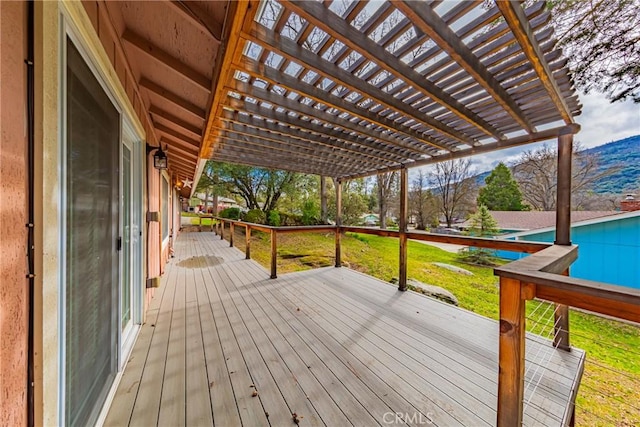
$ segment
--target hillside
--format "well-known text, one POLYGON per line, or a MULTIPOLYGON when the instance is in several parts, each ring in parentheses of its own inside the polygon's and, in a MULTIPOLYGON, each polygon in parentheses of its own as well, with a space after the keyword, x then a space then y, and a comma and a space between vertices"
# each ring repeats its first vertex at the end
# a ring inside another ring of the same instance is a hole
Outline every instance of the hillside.
MULTIPOLYGON (((617 171, 597 181, 594 190, 597 193, 601 193, 622 194, 629 191, 637 192, 640 191, 640 135, 637 135, 585 150, 585 152, 599 156, 599 166, 598 171, 603 172, 612 168, 618 168, 617 171)), ((490 174, 490 170, 474 176, 474 180, 481 186, 485 185, 485 178, 490 174)))
POLYGON ((640 190, 640 135, 630 137, 586 150, 587 153, 594 154, 599 156, 599 171, 604 171, 613 168, 619 167, 620 169, 614 173, 598 181, 594 189, 598 193, 609 193, 620 194, 626 191, 636 191, 640 190))

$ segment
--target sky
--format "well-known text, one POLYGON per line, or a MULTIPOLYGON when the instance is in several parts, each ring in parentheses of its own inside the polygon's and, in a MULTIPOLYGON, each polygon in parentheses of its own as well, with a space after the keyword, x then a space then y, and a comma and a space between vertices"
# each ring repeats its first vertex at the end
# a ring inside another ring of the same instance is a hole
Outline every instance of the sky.
MULTIPOLYGON (((631 101, 619 102, 612 104, 601 93, 593 92, 587 95, 580 93, 580 100, 583 106, 581 115, 575 117, 576 122, 581 125, 581 131, 575 136, 574 141, 579 141, 584 148, 590 148, 628 137, 640 134, 640 104, 635 104, 631 101)), ((516 162, 523 151, 535 149, 545 143, 538 143, 511 148, 470 157, 475 172, 482 172, 491 170, 501 161, 508 165, 516 162)), ((556 140, 549 140, 547 144, 556 145, 556 140)), ((422 168, 428 172, 432 170, 432 166, 422 168)), ((417 168, 411 170, 415 175, 417 168)))

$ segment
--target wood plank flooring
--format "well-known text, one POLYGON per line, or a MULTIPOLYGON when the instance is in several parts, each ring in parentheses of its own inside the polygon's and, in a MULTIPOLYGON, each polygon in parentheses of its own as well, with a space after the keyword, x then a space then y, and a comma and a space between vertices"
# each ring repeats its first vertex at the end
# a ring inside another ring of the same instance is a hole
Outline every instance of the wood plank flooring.
MULTIPOLYGON (((494 321, 412 292, 399 293, 394 286, 345 268, 326 268, 290 274, 271 280, 267 271, 212 233, 183 233, 175 243, 176 257, 168 264, 162 285, 151 304, 106 421, 106 426, 211 426, 291 426, 299 425, 319 426, 428 425, 447 426, 470 426, 495 425, 496 412, 498 325, 494 321)), ((584 353, 576 348, 570 353, 554 350, 546 339, 529 335, 527 342, 527 370, 525 424, 539 426, 562 425, 583 365, 584 353)))

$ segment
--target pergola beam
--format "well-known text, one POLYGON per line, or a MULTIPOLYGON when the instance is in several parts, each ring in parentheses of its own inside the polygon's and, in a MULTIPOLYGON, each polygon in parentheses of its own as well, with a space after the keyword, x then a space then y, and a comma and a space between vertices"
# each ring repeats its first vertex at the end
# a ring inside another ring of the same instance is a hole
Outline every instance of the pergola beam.
MULTIPOLYGON (((243 101, 233 102, 234 106, 246 112, 253 114, 287 125, 287 127, 252 118, 244 118, 237 113, 233 120, 244 124, 293 136, 329 146, 333 146, 358 155, 391 161, 404 161, 407 157, 406 153, 399 153, 397 149, 389 149, 385 150, 377 144, 339 130, 295 118, 290 115, 243 101), (308 130, 319 135, 314 135, 291 127, 308 130)), ((223 120, 231 119, 229 115, 234 113, 228 112, 223 116, 223 120)))
POLYGON ((249 58, 245 56, 236 66, 252 76, 266 81, 273 85, 277 85, 328 106, 348 113, 363 120, 369 121, 373 124, 387 129, 391 131, 414 139, 425 144, 430 145, 438 149, 451 150, 447 146, 409 127, 405 126, 378 114, 374 113, 367 109, 358 107, 355 103, 349 102, 338 96, 333 95, 330 91, 325 91, 313 85, 309 84, 249 58))
POLYGON ((531 63, 545 89, 561 115, 566 124, 574 123, 573 117, 570 109, 567 105, 561 90, 559 88, 540 47, 536 40, 534 33, 521 5, 517 2, 505 1, 497 1, 496 3, 506 21, 527 58, 531 63))
POLYGON ((311 159, 324 162, 331 165, 332 164, 349 167, 375 166, 375 164, 365 162, 361 162, 354 158, 346 158, 339 156, 334 156, 330 153, 318 151, 312 147, 302 147, 284 143, 276 142, 267 137, 259 135, 253 135, 230 130, 226 130, 219 136, 221 138, 251 145, 259 147, 277 152, 269 154, 279 157, 286 156, 288 152, 311 159))
POLYGON ((399 138, 389 135, 385 135, 380 132, 364 127, 345 119, 340 118, 338 114, 333 115, 316 108, 292 100, 288 98, 275 93, 235 79, 229 85, 229 89, 242 94, 286 109, 304 116, 307 116, 329 124, 341 127, 357 133, 365 137, 372 138, 375 140, 383 141, 388 144, 395 145, 418 154, 432 154, 425 146, 419 147, 414 146, 399 138))
POLYGON ((508 113, 529 133, 535 132, 535 129, 523 112, 495 78, 474 54, 455 33, 433 10, 430 6, 422 2, 402 0, 393 4, 402 12, 422 31, 426 34, 438 45, 457 63, 475 79, 491 96, 508 113))
MULTIPOLYGON (((228 162, 282 170, 282 161, 265 158, 260 151, 246 149, 237 149, 233 146, 233 151, 229 152, 223 150, 216 153, 216 161, 228 162)), ((303 173, 308 173, 317 174, 324 173, 329 176, 337 176, 342 174, 349 169, 343 168, 335 168, 327 169, 326 165, 322 165, 306 162, 302 159, 301 161, 289 162, 286 170, 303 173)))
MULTIPOLYGON (((469 156, 532 143, 539 142, 555 138, 562 132, 574 134, 578 133, 580 129, 580 125, 575 123, 568 125, 549 129, 526 135, 514 137, 509 139, 481 145, 470 149, 442 155, 434 158, 417 161, 406 165, 408 167, 413 168, 469 156)), ((390 172, 399 170, 402 166, 396 166, 383 169, 368 171, 361 174, 351 174, 341 177, 344 179, 354 179, 369 176, 378 173, 390 172)))
POLYGON ((265 146, 270 146, 279 150, 285 150, 290 149, 295 152, 305 153, 312 157, 325 156, 324 158, 334 159, 337 161, 347 161, 354 164, 359 163, 367 165, 383 165, 387 163, 380 161, 376 162, 362 159, 357 156, 349 156, 337 149, 311 143, 307 141, 299 140, 268 132, 235 123, 230 123, 230 127, 222 131, 228 135, 232 133, 256 139, 256 140, 268 142, 265 146))
POLYGON ((292 10, 324 31, 333 36, 352 49, 366 56, 371 60, 380 64, 385 64, 396 77, 409 82, 414 85, 425 95, 436 101, 466 121, 480 129, 488 135, 501 139, 502 135, 489 123, 423 76, 361 32, 343 20, 321 4, 316 2, 280 0, 280 2, 286 7, 292 10))
MULTIPOLYGON (((471 144, 475 142, 467 136, 456 130, 448 127, 427 115, 417 113, 413 108, 394 97, 378 89, 374 86, 344 70, 337 65, 323 59, 310 51, 299 46, 295 43, 269 30, 255 22, 249 32, 243 33, 243 37, 262 46, 267 46, 269 50, 273 51, 295 62, 299 63, 348 88, 353 91, 361 94, 386 107, 399 112, 425 126, 463 143, 471 144)), ((426 80, 422 75, 420 80, 426 80)))

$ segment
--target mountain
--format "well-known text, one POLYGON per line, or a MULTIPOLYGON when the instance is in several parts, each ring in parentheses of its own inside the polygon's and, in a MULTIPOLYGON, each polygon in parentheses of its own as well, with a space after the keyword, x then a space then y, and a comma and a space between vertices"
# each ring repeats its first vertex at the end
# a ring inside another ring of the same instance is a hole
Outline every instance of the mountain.
MULTIPOLYGON (((613 168, 617 170, 611 174, 600 179, 595 183, 594 192, 601 193, 622 194, 626 192, 640 192, 640 135, 630 137, 615 141, 599 146, 585 150, 586 153, 598 156, 598 172, 603 172, 613 168)), ((486 171, 475 176, 474 178, 479 186, 485 186, 485 179, 490 173, 490 171, 486 171)))
POLYGON ((603 172, 612 168, 618 168, 615 172, 597 181, 595 185, 594 191, 598 193, 608 193, 619 194, 629 191, 636 191, 640 190, 640 135, 634 136, 585 150, 586 153, 597 155, 599 158, 599 171, 603 172))

